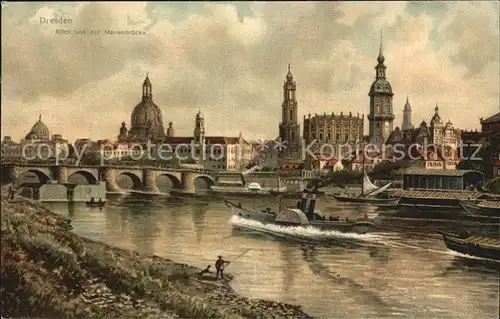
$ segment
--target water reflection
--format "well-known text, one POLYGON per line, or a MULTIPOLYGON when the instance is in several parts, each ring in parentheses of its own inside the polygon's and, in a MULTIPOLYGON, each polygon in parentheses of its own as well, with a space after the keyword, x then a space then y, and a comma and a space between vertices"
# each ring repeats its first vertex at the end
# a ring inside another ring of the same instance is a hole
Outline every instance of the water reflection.
MULTIPOLYGON (((227 223, 230 215, 223 203, 189 199, 181 201, 166 197, 134 195, 110 199, 102 211, 77 202, 73 205, 47 204, 54 210, 71 218, 76 233, 124 248, 134 249, 144 253, 161 255, 174 260, 203 267, 214 262, 219 253, 232 262, 228 271, 234 275, 233 287, 245 296, 302 304, 307 312, 319 318, 476 318, 495 318, 498 313, 498 297, 499 263, 462 257, 446 249, 440 237, 431 231, 437 228, 449 228, 454 224, 439 221, 423 222, 410 222, 396 219, 382 220, 382 230, 360 238, 337 238, 328 244, 316 245, 307 242, 293 243, 258 233, 236 231, 227 223), (248 249, 252 249, 240 258, 233 260, 248 249)), ((354 209, 350 212, 344 207, 340 213, 350 217, 363 215, 365 211, 354 209)), ((317 205, 323 210, 331 203, 317 205)), ((242 201, 244 205, 251 205, 253 201, 242 201)), ((267 205, 263 199, 259 205, 267 205)))

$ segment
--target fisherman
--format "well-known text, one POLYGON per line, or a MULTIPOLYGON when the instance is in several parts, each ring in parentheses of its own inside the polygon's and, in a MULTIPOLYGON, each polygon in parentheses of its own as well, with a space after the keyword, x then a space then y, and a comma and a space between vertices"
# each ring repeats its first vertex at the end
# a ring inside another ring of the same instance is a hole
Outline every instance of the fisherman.
POLYGON ((94 203, 94 197, 91 197, 90 202, 93 203, 94 203))
POLYGON ((101 203, 103 202, 102 198, 99 198, 99 203, 103 204, 101 203))
POLYGON ((207 268, 203 270, 200 272, 200 276, 203 276, 204 274, 208 274, 212 272, 210 271, 211 265, 207 265, 207 268))
POLYGON ((218 279, 220 273, 222 280, 224 277, 223 271, 224 269, 226 264, 230 264, 230 262, 226 261, 223 260, 222 256, 218 256, 218 260, 216 261, 215 266, 217 271, 216 275, 216 279, 218 279))

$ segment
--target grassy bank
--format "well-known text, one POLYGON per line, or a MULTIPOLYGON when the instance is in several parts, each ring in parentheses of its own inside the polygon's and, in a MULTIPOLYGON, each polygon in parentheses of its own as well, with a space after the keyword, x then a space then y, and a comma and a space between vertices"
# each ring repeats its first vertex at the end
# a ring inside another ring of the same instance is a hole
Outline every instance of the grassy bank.
POLYGON ((1 301, 2 317, 74 318, 311 318, 297 306, 261 300, 252 300, 238 296, 226 282, 200 280, 197 275, 200 269, 155 256, 148 256, 110 246, 78 236, 72 232, 69 220, 48 210, 38 203, 23 199, 8 201, 2 198, 1 209, 2 249, 2 274, 1 301))

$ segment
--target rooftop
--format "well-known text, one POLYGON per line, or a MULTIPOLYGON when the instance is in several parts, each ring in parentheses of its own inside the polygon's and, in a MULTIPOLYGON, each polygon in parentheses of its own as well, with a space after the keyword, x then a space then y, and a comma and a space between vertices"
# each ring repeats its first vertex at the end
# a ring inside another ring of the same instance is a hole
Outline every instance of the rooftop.
POLYGON ((407 168, 404 172, 405 175, 410 175, 431 176, 463 176, 466 174, 471 173, 475 173, 484 174, 479 171, 471 170, 431 170, 419 168, 411 167, 412 168, 407 168))
POLYGON ((481 123, 487 123, 500 122, 500 112, 486 119, 482 120, 481 119, 481 123))

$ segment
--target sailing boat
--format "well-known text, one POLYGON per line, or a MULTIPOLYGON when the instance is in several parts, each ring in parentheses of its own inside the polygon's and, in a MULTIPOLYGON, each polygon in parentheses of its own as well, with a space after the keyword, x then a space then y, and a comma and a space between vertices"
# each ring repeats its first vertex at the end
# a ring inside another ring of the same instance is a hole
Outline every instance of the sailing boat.
POLYGON ((354 195, 350 196, 344 193, 339 195, 331 194, 338 202, 352 204, 377 206, 392 207, 397 205, 400 199, 392 196, 393 195, 388 195, 384 197, 379 195, 384 193, 391 185, 393 183, 389 183, 381 187, 374 185, 367 174, 365 168, 365 159, 363 155, 363 176, 361 193, 358 197, 354 195))

